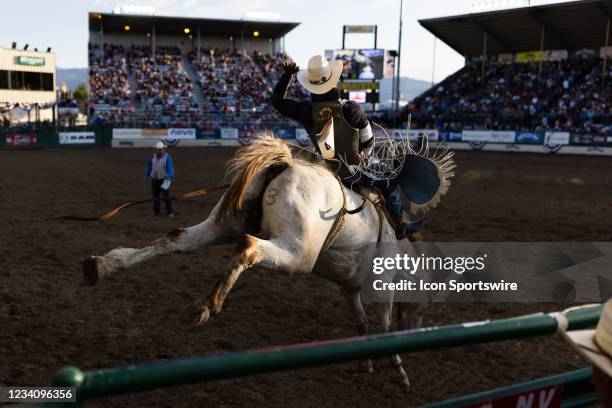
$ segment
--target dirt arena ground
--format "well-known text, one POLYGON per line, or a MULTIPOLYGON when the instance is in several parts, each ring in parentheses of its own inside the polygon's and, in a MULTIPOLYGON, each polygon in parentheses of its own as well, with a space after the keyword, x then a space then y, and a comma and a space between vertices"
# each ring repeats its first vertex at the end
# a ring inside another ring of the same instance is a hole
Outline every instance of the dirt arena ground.
MULTIPOLYGON (((195 330, 179 324, 180 313, 194 295, 209 291, 224 267, 232 247, 210 248, 196 253, 163 258, 109 278, 93 288, 83 286, 79 264, 87 255, 100 254, 119 246, 141 246, 174 228, 197 223, 207 215, 219 195, 177 204, 177 218, 152 217, 150 207, 131 208, 105 223, 44 222, 35 220, 62 214, 94 215, 125 201, 149 196, 142 174, 149 151, 93 149, 89 150, 0 151, 1 190, 0 219, 0 385, 47 386, 53 371, 70 364, 85 370, 182 357, 209 355, 254 348, 355 335, 354 324, 335 286, 314 276, 283 276, 256 268, 243 275, 226 303, 220 317, 195 330)), ((87 405, 95 407, 182 407, 195 406, 218 407, 256 406, 275 407, 408 407, 586 366, 559 337, 549 337, 403 355, 404 364, 414 386, 409 394, 403 393, 385 369, 369 374, 358 371, 355 364, 335 365, 217 382, 104 399, 87 405)), ((612 162, 611 158, 458 151, 456 159, 459 166, 453 187, 440 206, 429 215, 426 236, 430 240, 607 241, 612 237, 612 162)), ((173 151, 177 172, 175 194, 221 183, 223 163, 234 154, 231 148, 179 149, 173 151)), ((429 307, 423 323, 427 326, 510 316, 559 309, 561 305, 436 304, 429 307)))

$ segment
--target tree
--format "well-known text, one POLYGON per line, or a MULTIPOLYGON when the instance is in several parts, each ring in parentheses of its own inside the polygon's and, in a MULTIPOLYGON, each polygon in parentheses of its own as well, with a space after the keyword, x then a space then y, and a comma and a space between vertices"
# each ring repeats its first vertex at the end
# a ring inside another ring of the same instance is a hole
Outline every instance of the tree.
POLYGON ((73 97, 76 101, 79 106, 83 106, 87 103, 88 95, 88 91, 85 85, 83 84, 79 84, 75 89, 73 93, 73 97))

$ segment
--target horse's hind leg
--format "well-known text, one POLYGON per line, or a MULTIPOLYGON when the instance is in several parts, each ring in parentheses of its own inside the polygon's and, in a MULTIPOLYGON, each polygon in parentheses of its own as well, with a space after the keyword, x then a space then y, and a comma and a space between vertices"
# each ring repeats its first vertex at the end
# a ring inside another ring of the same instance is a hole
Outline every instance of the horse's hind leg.
POLYGON ((192 305, 187 309, 185 316, 187 323, 196 324, 202 324, 208 321, 212 316, 220 313, 226 298, 242 273, 253 266, 260 265, 268 269, 292 272, 296 269, 297 262, 300 258, 299 251, 294 248, 290 249, 282 247, 279 241, 273 240, 263 240, 247 234, 243 238, 230 261, 227 271, 216 283, 210 295, 201 299, 196 299, 192 305))
POLYGON ((98 280, 119 270, 131 268, 136 265, 159 256, 177 252, 186 252, 217 243, 223 243, 223 239, 228 232, 227 228, 217 225, 211 216, 201 223, 191 227, 172 230, 164 237, 155 241, 143 248, 117 248, 102 256, 92 256, 83 261, 82 268, 85 283, 94 286, 98 280))

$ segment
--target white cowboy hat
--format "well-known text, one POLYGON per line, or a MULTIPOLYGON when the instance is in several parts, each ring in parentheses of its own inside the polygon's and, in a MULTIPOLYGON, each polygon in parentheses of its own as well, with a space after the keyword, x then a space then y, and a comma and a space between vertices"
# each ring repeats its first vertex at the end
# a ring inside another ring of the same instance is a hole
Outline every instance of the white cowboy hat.
POLYGON ((165 149, 166 147, 166 145, 161 141, 160 141, 156 143, 153 147, 156 149, 165 149))
POLYGON ((565 332, 563 333, 581 355, 612 378, 612 300, 609 300, 605 305, 598 324, 596 330, 578 330, 565 332))
POLYGON ((297 73, 297 80, 307 90, 315 94, 323 94, 334 88, 339 80, 343 70, 343 63, 339 60, 334 60, 328 61, 321 55, 315 55, 309 60, 307 69, 301 70, 297 73))

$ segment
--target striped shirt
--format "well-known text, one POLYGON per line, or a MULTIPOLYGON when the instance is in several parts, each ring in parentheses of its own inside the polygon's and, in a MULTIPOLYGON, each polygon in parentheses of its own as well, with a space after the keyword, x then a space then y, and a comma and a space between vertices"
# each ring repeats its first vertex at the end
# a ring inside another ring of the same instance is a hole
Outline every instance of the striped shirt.
POLYGON ((171 157, 168 153, 164 153, 161 157, 157 157, 157 153, 152 155, 147 163, 147 167, 145 171, 145 177, 150 177, 154 179, 161 180, 167 179, 172 180, 174 176, 174 169, 173 162, 171 157))
POLYGON ((160 159, 157 155, 153 155, 152 162, 152 166, 151 177, 155 179, 162 180, 166 179, 167 176, 166 167, 167 154, 165 152, 160 159))

